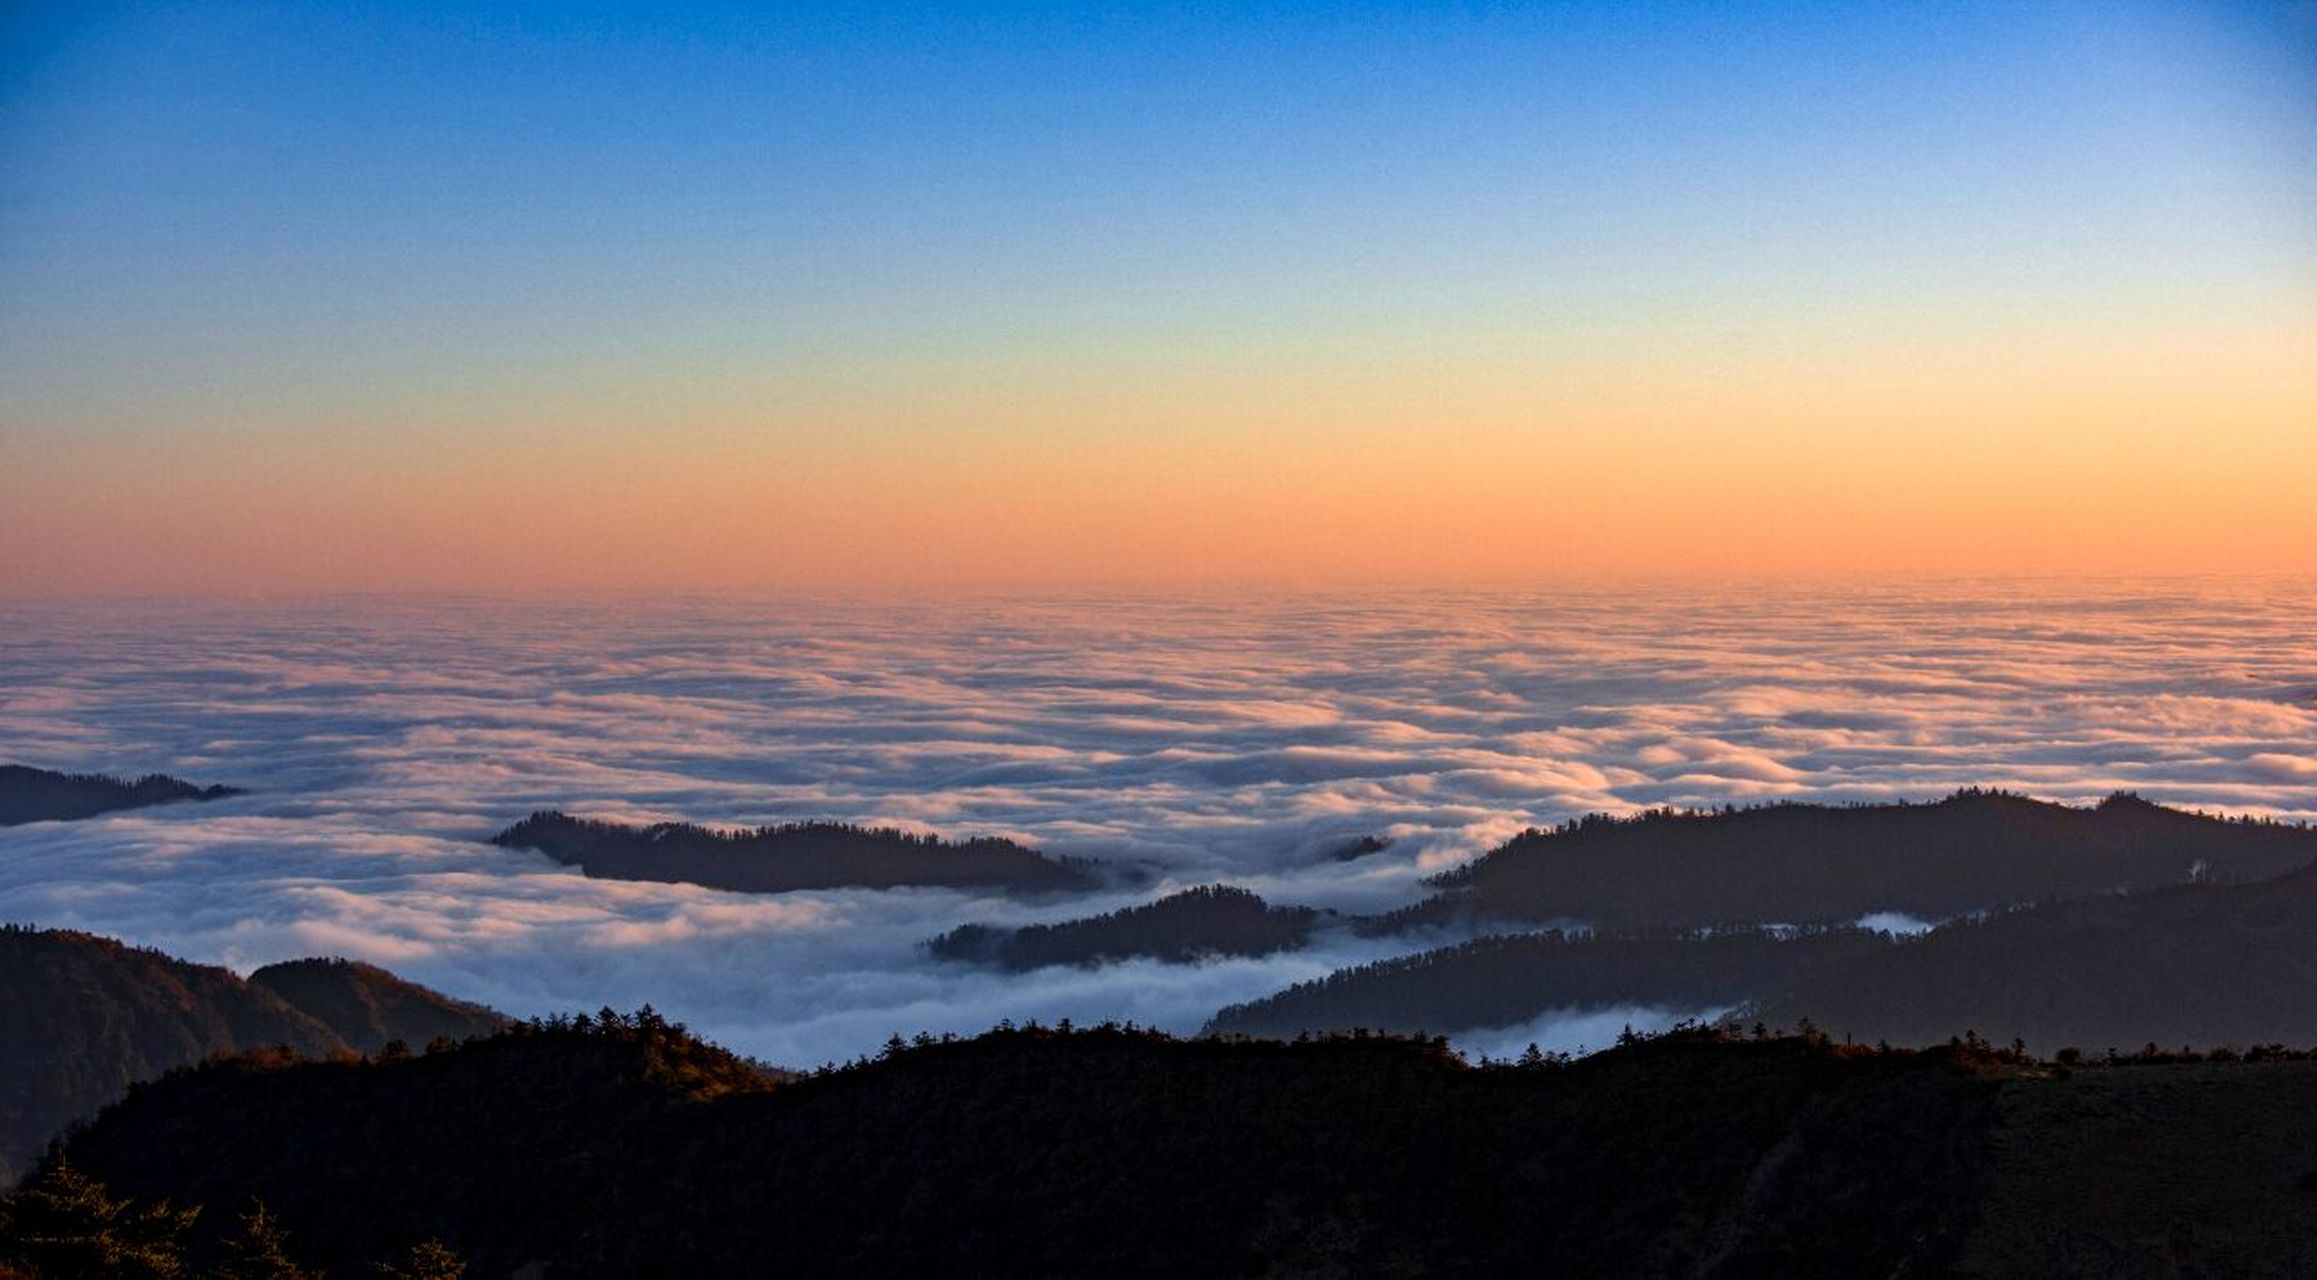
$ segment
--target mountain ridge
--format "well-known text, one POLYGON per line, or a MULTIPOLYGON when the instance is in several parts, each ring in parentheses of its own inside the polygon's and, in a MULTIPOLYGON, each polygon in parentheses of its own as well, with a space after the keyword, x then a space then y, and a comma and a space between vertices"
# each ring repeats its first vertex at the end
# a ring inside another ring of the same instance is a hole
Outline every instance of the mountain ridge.
POLYGON ((0 1041, 0 1130, 0 1182, 4 1182, 65 1125, 88 1116, 133 1084, 210 1057, 278 1046, 307 1057, 326 1058, 378 1051, 397 1038, 416 1045, 486 1032, 506 1023, 500 1014, 426 990, 373 967, 341 962, 299 962, 344 967, 333 979, 338 998, 300 1002, 321 992, 316 984, 281 980, 294 966, 271 966, 267 981, 240 978, 224 967, 198 964, 86 932, 0 924, 0 1026, 17 1029, 0 1041), (347 1019, 346 1010, 366 1004, 378 1017, 347 1019))
POLYGON ((220 785, 202 787, 162 773, 148 774, 132 780, 101 774, 71 774, 19 764, 0 764, 0 827, 38 821, 82 819, 116 811, 184 801, 204 802, 245 794, 241 789, 220 785))
POLYGON ((1272 906, 1247 889, 1217 884, 1189 888, 1144 904, 1062 922, 1008 927, 969 922, 925 942, 928 952, 939 959, 992 965, 1015 973, 1051 965, 1088 965, 1143 957, 1177 965, 1220 956, 1257 957, 1303 946, 1325 913, 1313 908, 1272 906))
POLYGON ((1367 927, 1379 932, 1460 922, 1552 924, 1577 920, 1597 928, 1850 923, 1883 911, 1934 921, 2025 902, 2080 897, 2201 879, 2234 882, 2268 878, 2317 861, 2317 829, 2255 819, 2226 819, 2174 809, 2120 792, 2087 809, 2047 802, 1997 790, 1965 788, 1935 802, 1842 805, 1790 802, 1702 811, 1661 809, 1626 817, 1592 814, 1548 830, 1531 828, 1478 858, 1431 878, 1436 896, 1379 918, 1367 927))
POLYGON ((726 831, 680 822, 639 825, 576 818, 557 810, 541 810, 499 832, 489 842, 505 848, 534 850, 592 877, 688 883, 746 893, 853 887, 889 888, 919 885, 993 889, 1029 893, 1076 892, 1099 885, 1093 864, 1081 860, 1053 858, 1001 837, 976 837, 955 841, 898 830, 828 822, 794 823, 726 831))

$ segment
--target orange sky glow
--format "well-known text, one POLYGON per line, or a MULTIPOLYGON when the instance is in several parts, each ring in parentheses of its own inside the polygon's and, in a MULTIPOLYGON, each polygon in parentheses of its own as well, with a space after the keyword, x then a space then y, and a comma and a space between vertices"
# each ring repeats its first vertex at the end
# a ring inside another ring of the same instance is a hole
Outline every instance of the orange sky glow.
POLYGON ((693 15, 716 38, 666 43, 652 24, 560 27, 557 11, 451 28, 52 13, 9 47, 0 162, 0 597, 392 591, 868 590, 1538 581, 1619 576, 2317 574, 2317 25, 2289 5, 2131 3, 1873 12, 1553 6, 1254 24, 1120 12, 1109 26, 929 13, 868 36, 835 20, 693 15), (956 52, 892 93, 892 61, 923 45, 956 52))

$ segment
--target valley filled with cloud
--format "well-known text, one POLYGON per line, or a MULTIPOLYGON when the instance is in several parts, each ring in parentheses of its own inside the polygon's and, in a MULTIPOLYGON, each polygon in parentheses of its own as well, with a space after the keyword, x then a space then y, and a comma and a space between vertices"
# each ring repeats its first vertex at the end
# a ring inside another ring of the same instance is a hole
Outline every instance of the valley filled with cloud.
MULTIPOLYGON (((248 789, 239 797, 0 830, 0 914, 17 921, 85 929, 243 970, 296 955, 345 954, 518 1015, 647 1002, 733 1048, 797 1066, 870 1052, 891 1032, 978 1030, 999 1019, 1123 1019, 1191 1032, 1220 1006, 1436 941, 1326 930, 1305 951, 1181 967, 1144 961, 1008 975, 933 961, 919 943, 964 921, 1059 921, 1222 880, 1282 902, 1365 913, 1415 901, 1425 877, 1525 829, 1591 812, 1768 801, 1927 799, 1973 784, 2083 804, 2117 790, 2226 813, 2317 819, 2317 594, 2306 583, 1745 587, 894 601, 656 598, 570 603, 374 598, 306 604, 25 603, 0 606, 0 761, 132 775, 153 771, 248 789), (945 889, 832 890, 756 895, 585 877, 538 854, 483 843, 507 823, 545 807, 597 818, 743 824, 823 818, 1012 839, 1120 867, 1117 888, 1064 899, 1021 900, 945 889), (1391 839, 1385 851, 1342 862, 1331 851, 1367 833, 1391 839)), ((1634 1010, 1547 1019, 1471 1047, 1592 1045, 1679 1012, 1634 1010)))

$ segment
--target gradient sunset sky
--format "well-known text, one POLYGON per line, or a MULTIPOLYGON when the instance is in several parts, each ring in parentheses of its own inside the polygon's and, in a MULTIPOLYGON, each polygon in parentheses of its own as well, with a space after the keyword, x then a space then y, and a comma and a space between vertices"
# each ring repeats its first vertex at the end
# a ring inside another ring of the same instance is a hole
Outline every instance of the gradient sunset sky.
POLYGON ((0 24, 0 594, 243 593, 1519 581, 1626 574, 2317 573, 2317 5, 2105 1, 2093 4, 1610 4, 1129 7, 12 3, 0 24))

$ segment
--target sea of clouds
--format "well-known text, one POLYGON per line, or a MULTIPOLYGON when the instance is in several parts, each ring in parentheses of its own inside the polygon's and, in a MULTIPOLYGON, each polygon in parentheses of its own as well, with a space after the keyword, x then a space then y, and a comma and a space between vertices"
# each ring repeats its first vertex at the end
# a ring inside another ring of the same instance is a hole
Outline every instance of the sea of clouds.
MULTIPOLYGON (((1764 800, 1930 798, 1971 783, 2083 803, 2119 789, 2211 810, 2317 820, 2317 586, 2307 583, 2039 583, 1897 588, 1710 588, 892 601, 686 598, 553 603, 450 599, 218 604, 0 604, 0 761, 249 787, 236 799, 0 830, 0 919, 92 930, 237 969, 310 953, 354 956, 519 1015, 649 1002, 724 1044, 801 1066, 872 1051, 891 1032, 980 1030, 998 1019, 1123 1019, 1190 1032, 1218 1007, 1412 946, 1334 934, 1298 955, 1180 967, 1138 963, 1007 976, 933 963, 917 944, 959 922, 1066 919, 1201 882, 1241 883, 1273 899, 1363 912, 1414 900, 1425 876, 1520 831, 1590 811, 1764 800), (584 878, 537 855, 481 843, 510 821, 547 806, 598 817, 748 823, 821 817, 1018 838, 1048 851, 1139 863, 1155 877, 1147 888, 1033 905, 939 889, 747 895, 584 878), (1365 832, 1394 838, 1386 854, 1338 864, 1325 851, 1365 832)), ((1663 1026, 1678 1011, 1585 1011, 1472 1038, 1473 1049, 1597 1047, 1624 1025, 1663 1026)))

